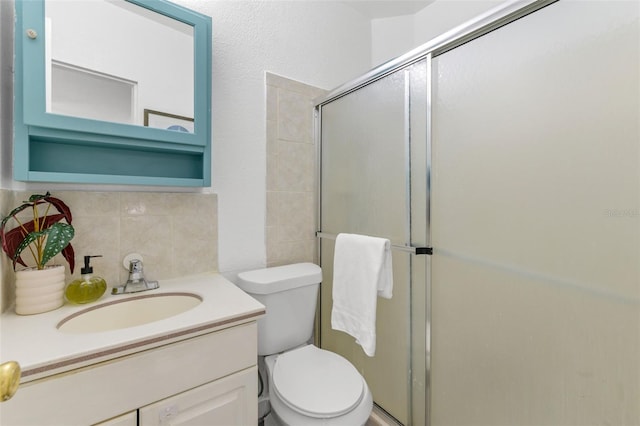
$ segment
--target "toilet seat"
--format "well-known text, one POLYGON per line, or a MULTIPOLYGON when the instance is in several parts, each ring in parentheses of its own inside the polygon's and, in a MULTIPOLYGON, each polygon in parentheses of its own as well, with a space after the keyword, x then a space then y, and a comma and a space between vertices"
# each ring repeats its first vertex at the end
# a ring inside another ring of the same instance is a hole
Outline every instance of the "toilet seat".
POLYGON ((351 411, 360 403, 367 388, 362 377, 352 364, 340 355, 310 345, 281 354, 276 359, 272 377, 272 389, 289 408, 303 415, 314 418, 330 418, 340 416, 351 411))

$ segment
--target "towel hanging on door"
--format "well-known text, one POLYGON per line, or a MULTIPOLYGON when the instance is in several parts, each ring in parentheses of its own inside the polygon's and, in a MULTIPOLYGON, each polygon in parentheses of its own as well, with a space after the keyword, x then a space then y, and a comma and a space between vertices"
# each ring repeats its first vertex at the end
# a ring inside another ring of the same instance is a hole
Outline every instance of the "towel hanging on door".
POLYGON ((337 234, 334 255, 333 282, 333 305, 331 319, 332 328, 349 334, 355 338, 357 343, 361 345, 365 353, 372 358, 375 354, 376 344, 376 322, 377 296, 389 299, 392 297, 393 279, 390 243, 389 239, 353 234, 337 234))

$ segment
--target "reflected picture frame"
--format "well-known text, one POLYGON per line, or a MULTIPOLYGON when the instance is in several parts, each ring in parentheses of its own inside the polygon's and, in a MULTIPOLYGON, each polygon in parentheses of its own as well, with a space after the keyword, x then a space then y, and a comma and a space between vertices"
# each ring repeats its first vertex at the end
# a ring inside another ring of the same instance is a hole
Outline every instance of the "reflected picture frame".
POLYGON ((182 132, 194 133, 194 118, 178 115, 160 111, 148 109, 144 109, 144 126, 182 132))

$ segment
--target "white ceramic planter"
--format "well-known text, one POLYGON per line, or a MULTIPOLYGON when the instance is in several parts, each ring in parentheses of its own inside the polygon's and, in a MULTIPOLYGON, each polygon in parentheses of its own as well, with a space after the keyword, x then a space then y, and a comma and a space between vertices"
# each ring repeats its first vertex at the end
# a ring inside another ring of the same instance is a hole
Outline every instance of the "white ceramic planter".
POLYGON ((16 301, 15 310, 18 315, 30 315, 50 311, 61 307, 64 303, 65 273, 65 267, 62 265, 54 265, 41 270, 30 268, 16 272, 16 301))

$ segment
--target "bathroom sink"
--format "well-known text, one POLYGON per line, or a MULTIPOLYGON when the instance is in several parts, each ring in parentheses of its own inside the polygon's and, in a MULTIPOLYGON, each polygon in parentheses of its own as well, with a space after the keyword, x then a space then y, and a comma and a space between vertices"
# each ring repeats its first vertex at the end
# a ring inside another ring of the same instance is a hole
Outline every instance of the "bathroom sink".
POLYGON ((202 302, 202 298, 195 293, 167 293, 142 295, 120 300, 114 300, 87 308, 66 317, 56 325, 59 330, 66 333, 88 333, 121 329, 137 326, 172 317, 185 312, 197 306, 202 302))

